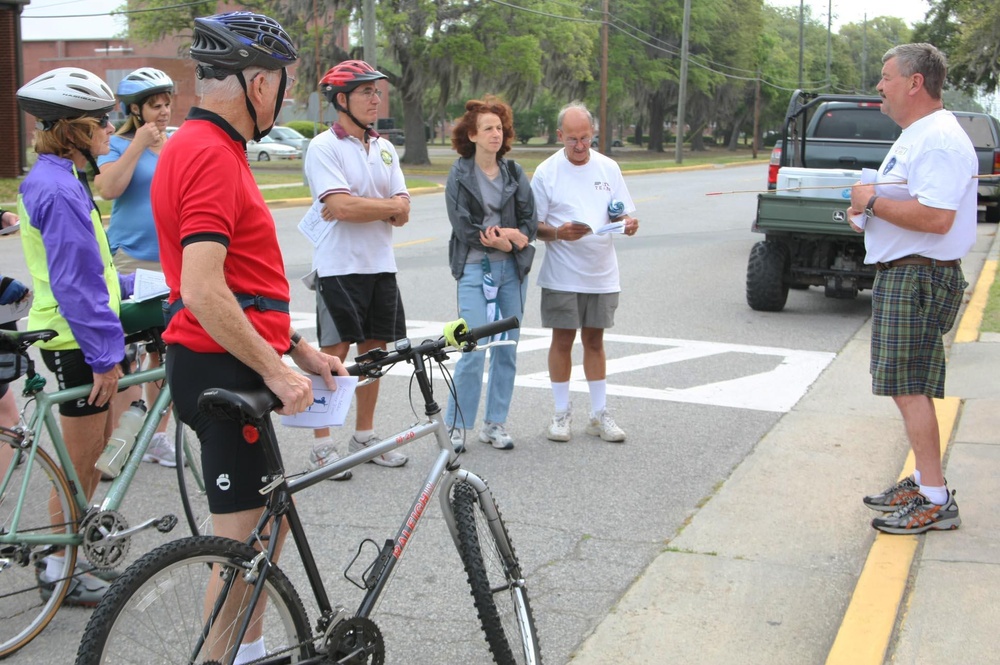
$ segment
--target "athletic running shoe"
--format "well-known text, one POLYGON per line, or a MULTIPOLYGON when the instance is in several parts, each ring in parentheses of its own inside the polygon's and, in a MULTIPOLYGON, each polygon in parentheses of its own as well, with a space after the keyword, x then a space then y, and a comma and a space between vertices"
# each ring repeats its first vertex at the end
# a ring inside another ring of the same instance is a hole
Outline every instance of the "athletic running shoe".
POLYGON ((464 453, 466 449, 465 444, 465 429, 455 427, 450 433, 450 439, 456 453, 464 453))
MULTIPOLYGON (((93 574, 84 572, 79 565, 75 569, 69 590, 63 601, 64 605, 88 607, 96 607, 111 584, 93 574)), ((39 585, 39 590, 43 601, 48 601, 55 587, 55 580, 48 578, 47 567, 43 561, 36 566, 36 572, 39 585)))
MULTIPOLYGON (((380 466, 393 467, 400 467, 406 464, 409 458, 406 455, 394 450, 390 451, 374 458, 369 461, 380 466)), ((379 438, 374 434, 365 441, 358 440, 355 435, 352 435, 349 445, 349 452, 353 453, 363 449, 369 445, 379 443, 379 438)))
POLYGON ((892 534, 917 534, 932 530, 949 530, 957 528, 962 524, 953 490, 949 495, 948 500, 945 505, 937 505, 919 493, 910 501, 891 514, 883 517, 877 517, 872 520, 872 525, 875 529, 892 534))
MULTIPOLYGON (((310 454, 307 471, 313 471, 341 459, 335 446, 332 442, 319 445, 313 448, 310 454)), ((339 481, 349 480, 352 476, 352 471, 347 469, 329 478, 330 480, 339 481)))
POLYGON ((863 497, 864 505, 875 511, 884 512, 893 512, 914 499, 919 493, 919 486, 912 475, 904 478, 881 493, 863 497))
POLYGON ((617 425, 607 410, 602 410, 601 412, 591 415, 589 423, 586 428, 586 434, 600 437, 602 440, 610 442, 624 442, 627 434, 617 425))
POLYGON ((157 432, 153 436, 151 441, 143 457, 143 462, 157 463, 164 466, 172 468, 176 467, 176 454, 174 445, 167 433, 157 432))
POLYGON ((565 442, 571 440, 571 412, 566 411, 564 412, 558 412, 554 414, 552 421, 547 430, 547 438, 552 441, 556 441, 565 442))
POLYGON ((514 448, 514 442, 502 423, 485 423, 479 434, 479 440, 483 443, 490 443, 495 448, 501 450, 509 450, 514 448))

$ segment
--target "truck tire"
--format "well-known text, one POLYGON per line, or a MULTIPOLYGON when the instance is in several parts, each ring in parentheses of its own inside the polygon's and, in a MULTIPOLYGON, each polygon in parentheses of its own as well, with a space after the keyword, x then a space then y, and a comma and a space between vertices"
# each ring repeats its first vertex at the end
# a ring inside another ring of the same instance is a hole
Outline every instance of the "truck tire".
POLYGON ((987 205, 985 209, 985 221, 988 223, 1000 223, 1000 203, 993 205, 987 205))
POLYGON ((780 242, 764 240, 755 244, 750 253, 747 271, 746 296, 748 305, 753 309, 759 311, 781 311, 785 305, 789 288, 784 276, 789 262, 789 251, 786 245, 780 242))

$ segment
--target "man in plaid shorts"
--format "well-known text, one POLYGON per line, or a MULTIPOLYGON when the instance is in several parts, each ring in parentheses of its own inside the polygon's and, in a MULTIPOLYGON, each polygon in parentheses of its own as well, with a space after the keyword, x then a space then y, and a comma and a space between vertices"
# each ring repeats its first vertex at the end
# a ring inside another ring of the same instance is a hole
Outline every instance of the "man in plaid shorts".
POLYGON ((848 215, 855 230, 865 232, 866 263, 878 266, 872 296, 871 370, 874 394, 892 397, 901 413, 916 463, 916 472, 881 493, 863 498, 865 505, 883 514, 872 521, 872 527, 891 534, 912 534, 957 528, 961 523, 957 504, 943 477, 939 431, 933 398, 944 397, 945 367, 943 336, 953 327, 966 285, 960 263, 976 239, 978 161, 973 146, 952 113, 942 108, 941 91, 946 75, 946 58, 931 44, 903 44, 890 49, 883 57, 882 77, 876 88, 883 99, 881 110, 904 129, 882 163, 874 183, 854 186, 848 215))

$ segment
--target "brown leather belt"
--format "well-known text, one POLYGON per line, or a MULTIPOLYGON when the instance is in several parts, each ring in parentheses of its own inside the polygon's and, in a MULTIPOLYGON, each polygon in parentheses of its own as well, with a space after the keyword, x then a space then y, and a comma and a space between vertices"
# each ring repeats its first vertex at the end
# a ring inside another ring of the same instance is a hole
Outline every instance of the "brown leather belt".
POLYGON ((910 255, 892 261, 875 263, 878 271, 886 270, 897 267, 911 265, 937 267, 958 267, 962 264, 960 259, 950 260, 938 260, 918 255, 910 255))

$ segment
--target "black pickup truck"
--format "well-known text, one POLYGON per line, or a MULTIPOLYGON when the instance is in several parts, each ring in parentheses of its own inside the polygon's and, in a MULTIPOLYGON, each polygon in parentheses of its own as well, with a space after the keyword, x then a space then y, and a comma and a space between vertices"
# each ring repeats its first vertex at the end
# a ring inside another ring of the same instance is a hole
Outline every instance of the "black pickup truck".
MULTIPOLYGON (((780 168, 792 166, 799 178, 787 178, 783 190, 760 195, 752 230, 766 236, 751 249, 747 271, 746 296, 749 307, 762 311, 779 311, 785 307, 788 290, 822 286, 827 297, 854 298, 862 290, 872 288, 875 267, 864 264, 864 237, 851 229, 846 218, 850 182, 858 180, 861 168, 878 168, 901 130, 891 119, 881 113, 881 99, 876 96, 819 95, 797 91, 792 95, 780 138, 772 154, 768 177, 768 190, 777 190, 780 168), (831 186, 809 187, 819 180, 807 177, 812 169, 817 176, 832 177, 831 186), (807 183, 796 190, 796 183, 807 183)), ((1000 122, 986 114, 958 112, 954 113, 972 139, 980 159, 980 175, 1000 173, 1000 122)), ((1000 188, 996 180, 980 181, 979 195, 981 212, 987 222, 996 222, 1000 216, 1000 188)))

